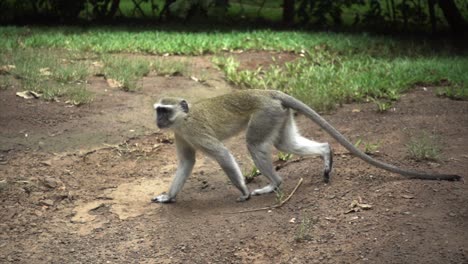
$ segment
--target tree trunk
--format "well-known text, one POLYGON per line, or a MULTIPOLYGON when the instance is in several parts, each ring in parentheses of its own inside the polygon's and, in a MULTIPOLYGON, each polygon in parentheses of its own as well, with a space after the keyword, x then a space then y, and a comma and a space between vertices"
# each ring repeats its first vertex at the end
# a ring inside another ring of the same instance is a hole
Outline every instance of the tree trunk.
POLYGON ((461 33, 465 30, 466 24, 466 23, 463 17, 457 7, 454 1, 455 0, 439 0, 438 3, 443 12, 444 16, 446 19, 451 28, 454 33, 461 33))
POLYGON ((435 34, 436 32, 436 20, 435 11, 434 7, 436 3, 436 0, 428 0, 428 4, 430 19, 432 34, 435 34))
POLYGON ((283 24, 287 26, 289 26, 293 24, 294 23, 295 11, 295 0, 284 0, 283 3, 283 24))

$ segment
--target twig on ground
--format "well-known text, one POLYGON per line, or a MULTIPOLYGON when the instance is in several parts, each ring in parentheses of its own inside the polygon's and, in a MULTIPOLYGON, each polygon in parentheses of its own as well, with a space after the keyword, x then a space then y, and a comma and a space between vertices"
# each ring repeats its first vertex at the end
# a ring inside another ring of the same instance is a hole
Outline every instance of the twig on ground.
POLYGON ((300 178, 299 182, 297 184, 293 190, 286 199, 285 199, 278 204, 271 206, 264 207, 260 208, 251 209, 235 212, 233 212, 230 214, 239 213, 255 212, 258 211, 269 210, 279 208, 283 206, 294 194, 302 183, 303 182, 303 178, 300 178))

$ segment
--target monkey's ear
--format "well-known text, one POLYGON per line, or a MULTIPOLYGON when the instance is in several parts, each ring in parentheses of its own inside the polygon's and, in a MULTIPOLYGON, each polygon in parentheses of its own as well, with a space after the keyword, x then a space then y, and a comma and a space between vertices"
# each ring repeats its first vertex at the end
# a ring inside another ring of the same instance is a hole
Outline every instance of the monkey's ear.
POLYGON ((180 105, 182 109, 185 113, 188 113, 189 112, 189 108, 188 104, 186 100, 181 100, 180 105))

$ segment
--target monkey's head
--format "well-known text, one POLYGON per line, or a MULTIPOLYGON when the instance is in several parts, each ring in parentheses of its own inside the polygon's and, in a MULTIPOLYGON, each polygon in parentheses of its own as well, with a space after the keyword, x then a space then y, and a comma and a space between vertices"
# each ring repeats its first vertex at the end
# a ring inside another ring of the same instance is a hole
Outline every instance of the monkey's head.
POLYGON ((159 129, 169 128, 175 124, 179 120, 183 119, 187 115, 189 111, 189 107, 187 101, 183 99, 179 98, 162 98, 158 103, 154 104, 154 108, 156 112, 156 123, 159 129))

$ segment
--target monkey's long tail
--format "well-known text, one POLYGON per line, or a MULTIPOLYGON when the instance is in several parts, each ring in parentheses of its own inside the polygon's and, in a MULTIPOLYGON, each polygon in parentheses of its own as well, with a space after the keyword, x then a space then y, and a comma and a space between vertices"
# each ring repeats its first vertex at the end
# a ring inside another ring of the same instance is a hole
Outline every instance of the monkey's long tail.
POLYGON ((272 96, 280 100, 285 107, 291 108, 304 114, 326 131, 350 152, 368 163, 382 169, 392 172, 400 174, 409 178, 429 180, 440 180, 457 181, 462 179, 462 177, 458 175, 448 174, 435 174, 406 170, 405 170, 390 164, 374 159, 357 148, 344 136, 316 112, 305 104, 295 98, 280 92, 275 91, 272 96))

